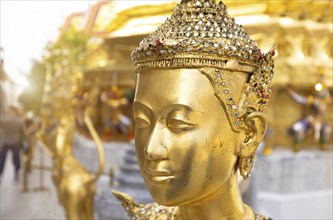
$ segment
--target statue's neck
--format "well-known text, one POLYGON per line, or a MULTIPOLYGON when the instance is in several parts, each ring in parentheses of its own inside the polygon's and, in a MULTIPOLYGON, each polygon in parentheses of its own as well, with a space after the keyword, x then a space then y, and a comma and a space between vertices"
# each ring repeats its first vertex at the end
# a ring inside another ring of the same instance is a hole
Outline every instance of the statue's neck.
POLYGON ((191 204, 178 207, 178 213, 177 215, 178 219, 242 219, 254 219, 254 215, 251 209, 244 205, 241 196, 239 189, 236 173, 233 172, 230 177, 228 181, 221 186, 214 194, 204 200, 199 202, 195 204, 191 204))

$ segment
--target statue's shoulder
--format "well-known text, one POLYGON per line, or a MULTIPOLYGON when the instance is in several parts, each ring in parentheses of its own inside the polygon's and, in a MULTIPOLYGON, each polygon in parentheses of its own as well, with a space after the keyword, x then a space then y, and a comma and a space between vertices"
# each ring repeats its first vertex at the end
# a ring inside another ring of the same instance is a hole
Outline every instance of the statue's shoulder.
POLYGON ((127 213, 131 218, 136 220, 141 219, 159 220, 159 219, 163 220, 167 219, 170 220, 174 219, 176 212, 177 208, 173 207, 169 207, 158 205, 157 203, 139 204, 135 203, 135 202, 132 197, 125 193, 118 192, 113 190, 112 192, 114 195, 121 203, 127 213))
MULTIPOLYGON (((146 219, 153 220, 174 220, 176 216, 178 211, 177 207, 170 207, 158 205, 157 203, 141 204, 136 204, 132 197, 125 193, 123 193, 113 190, 112 192, 114 195, 121 203, 128 215, 134 220, 146 219)), ((272 220, 272 218, 266 217, 263 215, 253 210, 254 214, 255 220, 272 220)))

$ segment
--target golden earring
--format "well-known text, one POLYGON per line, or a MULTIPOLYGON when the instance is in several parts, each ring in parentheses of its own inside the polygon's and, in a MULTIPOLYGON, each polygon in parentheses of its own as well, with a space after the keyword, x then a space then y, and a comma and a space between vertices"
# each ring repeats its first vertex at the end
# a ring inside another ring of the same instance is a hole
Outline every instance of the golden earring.
POLYGON ((248 157, 240 157, 239 159, 238 168, 239 166, 240 173, 243 178, 244 179, 248 179, 250 176, 253 166, 254 162, 255 154, 253 154, 248 157))

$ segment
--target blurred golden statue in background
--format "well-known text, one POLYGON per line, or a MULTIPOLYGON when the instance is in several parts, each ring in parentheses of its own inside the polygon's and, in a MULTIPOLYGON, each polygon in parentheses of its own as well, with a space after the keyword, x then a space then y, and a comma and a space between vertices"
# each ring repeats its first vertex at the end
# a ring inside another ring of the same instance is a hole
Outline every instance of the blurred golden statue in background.
MULTIPOLYGON (((96 182, 100 175, 104 169, 104 152, 102 143, 91 121, 90 116, 93 111, 92 106, 88 103, 93 102, 94 94, 90 96, 86 96, 81 100, 71 100, 71 95, 59 90, 53 94, 48 83, 46 83, 45 96, 43 101, 42 122, 42 127, 38 135, 53 159, 52 179, 56 187, 60 203, 64 208, 67 219, 94 219, 93 204, 96 187, 96 182), (96 144, 99 158, 98 170, 94 176, 75 158, 72 151, 75 128, 75 109, 78 117, 82 117, 96 144)), ((74 87, 73 92, 74 94, 78 92, 78 88, 74 87)))
POLYGON ((137 157, 144 180, 153 198, 159 204, 137 204, 128 195, 118 192, 113 193, 120 200, 128 213, 134 219, 267 219, 243 203, 239 189, 236 172, 239 170, 244 179, 250 176, 257 148, 266 131, 266 121, 264 114, 271 92, 274 63, 272 57, 276 54, 273 47, 266 55, 260 51, 255 42, 251 40, 241 25, 236 24, 234 19, 228 15, 226 6, 220 1, 217 5, 215 0, 182 0, 170 18, 152 34, 143 40, 138 48, 133 51, 132 57, 137 75, 135 100, 133 104, 134 116, 136 126, 135 137, 137 157))

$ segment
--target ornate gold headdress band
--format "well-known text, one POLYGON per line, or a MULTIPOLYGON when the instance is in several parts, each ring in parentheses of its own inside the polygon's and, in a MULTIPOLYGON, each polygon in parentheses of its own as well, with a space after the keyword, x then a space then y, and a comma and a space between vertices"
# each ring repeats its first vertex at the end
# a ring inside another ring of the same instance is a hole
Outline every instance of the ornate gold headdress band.
MULTIPOLYGON (((229 16, 227 12, 227 8, 222 1, 216 4, 215 0, 182 0, 180 4, 175 8, 174 12, 171 16, 165 23, 158 27, 156 31, 141 41, 140 46, 133 51, 132 58, 136 72, 139 72, 147 69, 194 68, 208 67, 249 73, 252 74, 250 80, 247 84, 240 101, 241 107, 233 104, 227 110, 231 125, 237 132, 242 122, 241 115, 246 113, 249 108, 256 111, 264 111, 271 92, 271 82, 273 75, 273 71, 274 63, 272 58, 275 54, 273 47, 267 54, 263 54, 257 46, 255 41, 251 40, 241 25, 236 24, 234 19, 229 16)), ((221 89, 221 96, 217 95, 225 105, 230 100, 230 95, 223 95, 225 88, 221 89)), ((221 83, 220 80, 214 80, 215 83, 221 83)))

